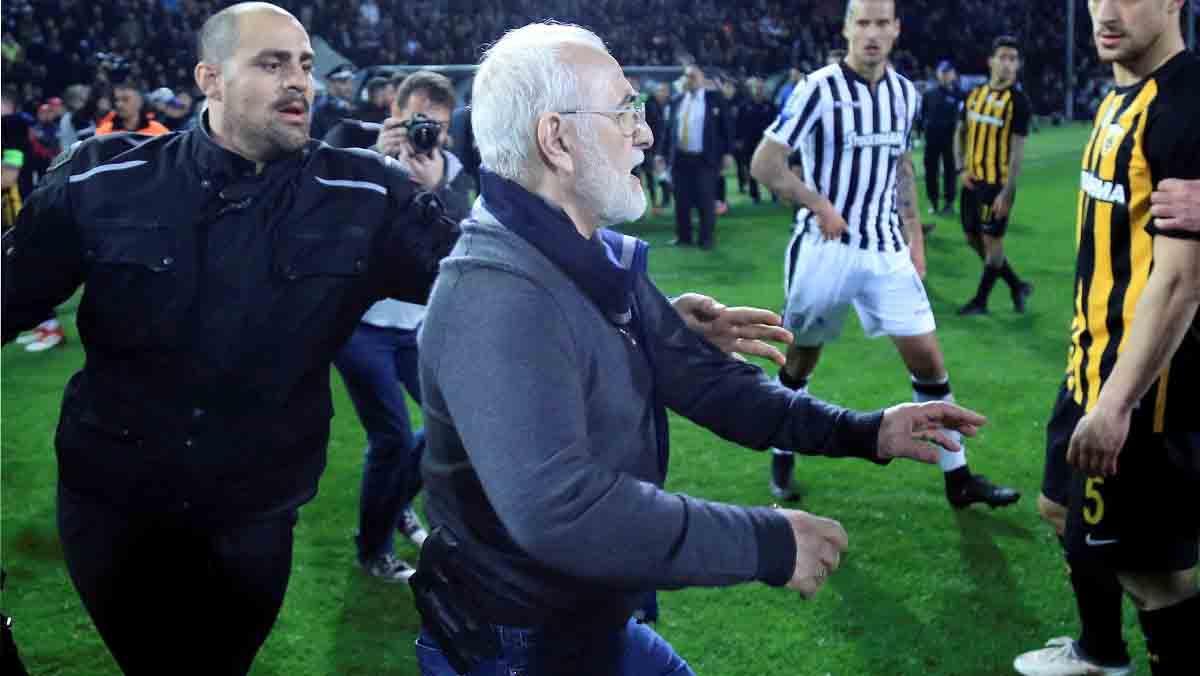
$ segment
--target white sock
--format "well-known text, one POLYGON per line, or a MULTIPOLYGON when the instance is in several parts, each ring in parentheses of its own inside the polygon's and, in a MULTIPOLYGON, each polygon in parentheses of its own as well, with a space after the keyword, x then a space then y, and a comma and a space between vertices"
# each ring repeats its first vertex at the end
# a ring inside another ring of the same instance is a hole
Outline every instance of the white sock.
POLYGON ((47 331, 54 331, 60 329, 60 322, 56 319, 49 319, 39 324, 36 328, 47 331))
MULTIPOLYGON (((941 379, 928 381, 912 376, 912 382, 915 402, 920 403, 931 401, 939 401, 954 402, 954 397, 949 385, 948 375, 941 379)), ((961 452, 953 452, 939 446, 939 459, 938 463, 944 473, 949 472, 967 465, 966 448, 962 441, 961 434, 955 431, 943 428, 943 432, 959 443, 962 448, 961 452)))

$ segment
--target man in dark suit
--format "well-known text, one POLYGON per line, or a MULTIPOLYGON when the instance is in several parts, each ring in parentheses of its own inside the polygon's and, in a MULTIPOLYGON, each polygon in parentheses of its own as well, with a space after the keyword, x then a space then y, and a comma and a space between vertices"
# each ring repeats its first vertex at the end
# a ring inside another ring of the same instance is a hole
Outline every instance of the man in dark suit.
POLYGON ((722 165, 731 166, 734 135, 734 122, 721 92, 706 92, 704 88, 704 73, 697 65, 690 65, 685 71, 685 92, 671 101, 672 113, 666 138, 667 154, 670 159, 675 194, 677 235, 672 245, 687 246, 693 243, 690 213, 693 207, 700 212, 699 246, 709 250, 714 244, 714 235, 717 180, 722 165))

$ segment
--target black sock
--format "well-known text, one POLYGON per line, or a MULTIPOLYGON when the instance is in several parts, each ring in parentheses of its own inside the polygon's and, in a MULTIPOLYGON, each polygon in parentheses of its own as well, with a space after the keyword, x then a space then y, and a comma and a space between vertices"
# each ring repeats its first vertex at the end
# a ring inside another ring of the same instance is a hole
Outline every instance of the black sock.
POLYGON ((943 474, 947 493, 956 494, 961 491, 962 486, 973 477, 968 466, 962 466, 943 474))
POLYGON ((808 377, 793 378, 787 373, 786 369, 782 368, 779 371, 779 379, 782 384, 789 389, 798 390, 806 388, 808 384, 808 377))
POLYGON ((1200 663, 1200 646, 1197 642, 1196 628, 1200 625, 1200 593, 1182 602, 1153 611, 1139 611, 1139 620, 1145 637, 1152 674, 1156 676, 1175 676, 1187 673, 1194 674, 1196 666, 1200 663))
POLYGON ((1130 658, 1126 644, 1122 637, 1122 606, 1123 590, 1114 572, 1107 567, 1084 560, 1069 560, 1070 580, 1074 591, 1081 628, 1078 646, 1082 653, 1089 659, 1106 666, 1128 665, 1130 658))
POLYGON ((1016 292, 1022 284, 1022 282, 1011 267, 1007 259, 1006 258, 998 273, 1004 280, 1013 292, 1016 292))
POLYGON ((985 263, 985 264, 980 282, 975 296, 972 302, 986 307, 990 293, 1000 273, 1001 268, 993 267, 985 263))

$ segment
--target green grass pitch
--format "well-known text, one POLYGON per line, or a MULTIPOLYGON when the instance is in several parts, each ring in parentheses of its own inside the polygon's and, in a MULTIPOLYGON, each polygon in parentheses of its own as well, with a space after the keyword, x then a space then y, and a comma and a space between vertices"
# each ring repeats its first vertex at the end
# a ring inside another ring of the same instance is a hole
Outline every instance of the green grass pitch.
MULTIPOLYGON (((996 285, 988 317, 958 318, 953 312, 974 292, 981 264, 965 246, 957 219, 941 219, 928 240, 928 287, 958 402, 987 414, 991 423, 968 445, 972 469, 1023 491, 1023 500, 1009 509, 952 511, 944 500, 938 468, 902 461, 880 468, 861 461, 799 458, 796 471, 804 493, 801 508, 842 521, 851 538, 842 567, 814 601, 760 585, 663 593, 658 629, 702 675, 780 675, 1007 674, 1015 654, 1078 628, 1058 545, 1036 515, 1046 420, 1063 370, 1068 336, 1078 158, 1087 130, 1077 126, 1032 134, 1006 245, 1014 268, 1037 285, 1027 315, 1013 313, 1004 284, 996 285)), ((71 300, 62 311, 70 341, 65 348, 33 355, 11 345, 2 352, 2 558, 9 577, 0 607, 16 618, 16 639, 34 675, 118 673, 69 583, 55 529, 53 432, 65 381, 82 363, 71 300)), ((252 673, 261 676, 304 674, 417 674, 412 645, 418 622, 407 588, 370 580, 356 567, 352 547, 364 435, 339 380, 335 378, 336 409, 326 470, 318 497, 304 509, 297 528, 295 564, 283 612, 252 673)), ((718 220, 718 248, 713 252, 665 247, 673 229, 670 215, 650 217, 625 229, 652 242, 651 271, 664 292, 702 291, 730 304, 780 308, 783 251, 789 235, 790 209, 740 197, 731 181, 732 211, 718 220)), ((768 504, 768 456, 737 448, 675 417, 669 490, 747 505, 768 504)), ((855 320, 849 319, 842 339, 827 348, 810 387, 816 396, 864 410, 911 399, 907 376, 889 340, 866 340, 855 320)), ((1126 634, 1141 671, 1147 670, 1134 614, 1125 610, 1126 634)), ((398 544, 398 554, 415 561, 415 550, 398 544)))

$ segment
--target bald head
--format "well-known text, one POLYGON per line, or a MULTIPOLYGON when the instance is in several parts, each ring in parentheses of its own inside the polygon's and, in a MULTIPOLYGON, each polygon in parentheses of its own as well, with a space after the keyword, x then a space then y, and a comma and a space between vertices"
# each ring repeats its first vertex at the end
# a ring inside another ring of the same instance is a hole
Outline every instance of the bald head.
POLYGON ((249 15, 263 13, 276 13, 290 18, 298 22, 292 14, 273 4, 265 2, 243 2, 231 6, 218 12, 205 21, 200 30, 198 51, 200 61, 211 64, 220 64, 230 60, 238 44, 240 20, 249 15))

